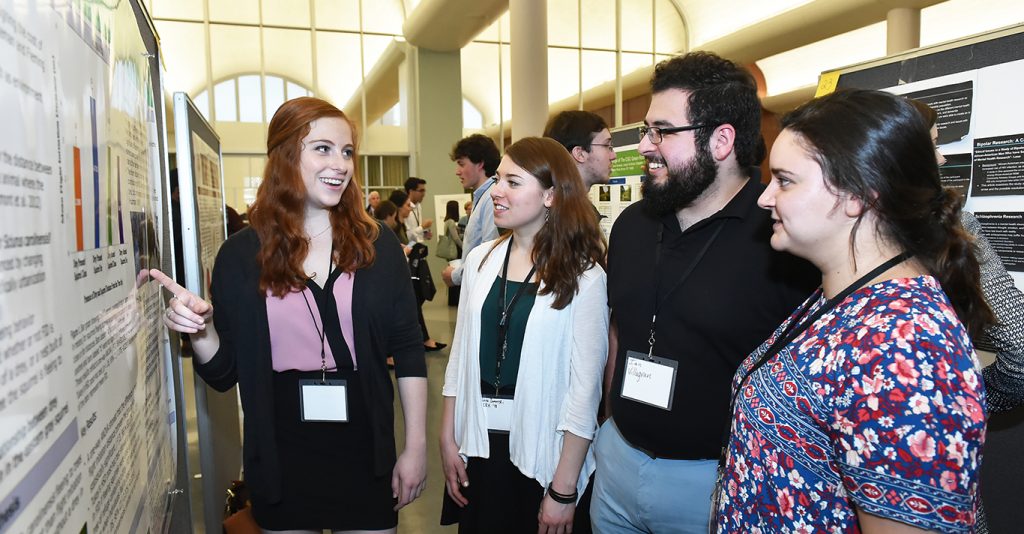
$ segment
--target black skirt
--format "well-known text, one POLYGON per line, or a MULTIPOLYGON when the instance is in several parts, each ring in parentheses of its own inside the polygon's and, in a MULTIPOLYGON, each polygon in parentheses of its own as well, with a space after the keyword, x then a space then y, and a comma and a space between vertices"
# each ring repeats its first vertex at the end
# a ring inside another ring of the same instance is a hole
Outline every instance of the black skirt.
POLYGON ((254 518, 261 528, 269 530, 381 530, 396 527, 398 514, 392 509, 397 502, 392 496, 390 475, 376 477, 373 468, 372 433, 358 372, 343 368, 335 373, 328 373, 327 377, 346 379, 349 423, 313 423, 300 421, 299 383, 300 379, 321 378, 321 373, 293 371, 274 373, 273 380, 276 442, 282 474, 282 501, 274 503, 261 502, 259 495, 252 495, 254 518))
POLYGON ((538 513, 545 489, 537 481, 522 474, 510 459, 508 434, 489 432, 490 458, 470 457, 467 466, 467 476, 471 484, 460 492, 468 501, 466 508, 460 508, 445 490, 441 518, 441 525, 459 524, 458 533, 463 534, 483 533, 506 534, 536 533, 538 528, 538 513))

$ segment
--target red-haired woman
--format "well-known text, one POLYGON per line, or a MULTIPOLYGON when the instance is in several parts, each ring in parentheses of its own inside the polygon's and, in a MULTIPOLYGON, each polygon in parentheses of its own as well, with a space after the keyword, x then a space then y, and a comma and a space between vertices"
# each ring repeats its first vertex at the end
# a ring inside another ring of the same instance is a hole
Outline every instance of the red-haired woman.
POLYGON ((466 259, 457 325, 443 389, 444 407, 440 441, 447 491, 442 523, 460 522, 459 532, 566 532, 571 530, 577 502, 594 468, 590 444, 596 430, 602 375, 607 355, 608 314, 603 240, 576 165, 563 147, 549 138, 524 138, 509 147, 497 170, 497 183, 491 189, 496 225, 512 233, 474 249, 466 259))
POLYGON ((407 264, 396 238, 367 215, 356 177, 355 129, 346 116, 333 105, 313 97, 287 101, 275 114, 268 129, 268 158, 262 183, 250 212, 251 226, 227 239, 217 255, 211 286, 212 306, 156 270, 151 274, 173 293, 164 322, 172 330, 190 334, 197 372, 211 387, 223 391, 238 383, 245 415, 243 462, 252 497, 254 518, 264 531, 396 531, 397 510, 419 496, 425 477, 425 445, 426 367, 407 264), (405 450, 396 458, 393 427, 393 390, 384 358, 394 354, 405 423, 405 450))

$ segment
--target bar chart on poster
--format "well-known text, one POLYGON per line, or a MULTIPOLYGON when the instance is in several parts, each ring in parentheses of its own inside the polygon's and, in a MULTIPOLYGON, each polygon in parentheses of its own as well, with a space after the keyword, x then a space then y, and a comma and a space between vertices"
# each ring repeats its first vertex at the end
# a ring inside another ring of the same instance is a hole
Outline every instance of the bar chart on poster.
POLYGON ((163 304, 159 286, 147 280, 149 267, 167 268, 161 245, 164 226, 161 133, 158 84, 153 77, 155 50, 143 37, 155 43, 142 8, 134 2, 27 2, 0 0, 0 95, 5 123, 0 130, 0 519, 0 532, 81 532, 126 533, 163 530, 175 468, 175 403, 170 360, 161 342, 165 331, 160 320, 163 304))

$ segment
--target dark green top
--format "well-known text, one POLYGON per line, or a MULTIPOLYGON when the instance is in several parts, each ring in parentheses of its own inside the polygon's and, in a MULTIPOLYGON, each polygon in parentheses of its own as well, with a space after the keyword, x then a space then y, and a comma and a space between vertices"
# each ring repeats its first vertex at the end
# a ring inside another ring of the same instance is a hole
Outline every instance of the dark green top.
MULTIPOLYGON (((482 306, 480 345, 480 375, 482 384, 490 384, 489 388, 484 388, 483 393, 494 394, 494 387, 496 380, 497 361, 500 349, 498 345, 499 329, 498 325, 501 312, 499 306, 499 298, 503 277, 497 276, 482 306)), ((498 385, 504 388, 515 385, 518 371, 524 336, 530 312, 534 304, 537 287, 537 283, 527 283, 522 293, 516 301, 509 318, 507 336, 507 352, 501 367, 501 377, 498 385)), ((506 305, 510 302, 523 283, 510 281, 506 290, 506 305)), ((507 394, 506 390, 500 394, 507 394)))

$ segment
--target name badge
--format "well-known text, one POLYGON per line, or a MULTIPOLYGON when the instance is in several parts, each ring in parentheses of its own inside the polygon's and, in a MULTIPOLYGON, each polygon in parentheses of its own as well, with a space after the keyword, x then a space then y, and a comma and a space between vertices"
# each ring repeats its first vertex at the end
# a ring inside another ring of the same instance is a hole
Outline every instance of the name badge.
POLYGON ((482 403, 483 411, 487 425, 488 431, 505 432, 509 432, 511 427, 512 414, 514 402, 513 397, 509 396, 485 396, 482 397, 482 403))
POLYGON ((621 395, 625 398, 671 411, 674 394, 674 389, 678 362, 653 356, 631 350, 627 352, 621 395))
POLYGON ((320 380, 316 379, 299 380, 301 420, 305 422, 348 422, 347 391, 346 381, 341 379, 320 380))

